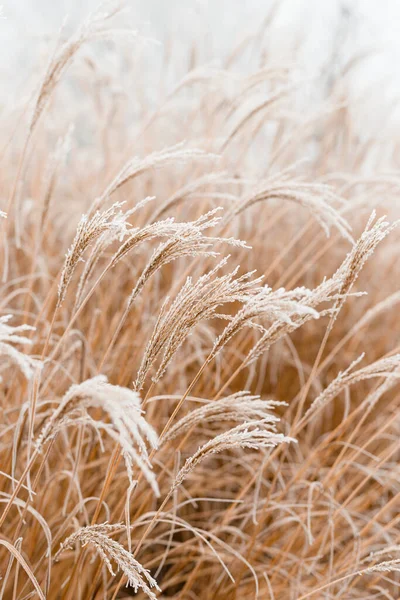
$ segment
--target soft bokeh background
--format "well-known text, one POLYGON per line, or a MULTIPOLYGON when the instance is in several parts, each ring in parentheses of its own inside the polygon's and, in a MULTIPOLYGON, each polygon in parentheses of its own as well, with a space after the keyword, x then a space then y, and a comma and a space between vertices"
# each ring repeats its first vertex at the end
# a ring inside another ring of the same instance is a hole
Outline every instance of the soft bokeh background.
MULTIPOLYGON (((128 0, 124 3, 130 8, 139 29, 143 28, 165 43, 168 38, 184 43, 195 42, 207 60, 218 57, 248 33, 259 27, 273 5, 277 5, 275 27, 277 50, 285 52, 303 36, 307 39, 302 58, 321 68, 333 44, 350 51, 357 49, 379 51, 379 67, 400 84, 400 72, 393 68, 400 55, 400 39, 398 34, 400 22, 400 3, 396 0, 333 0, 282 0, 275 2, 267 0, 167 0, 128 0)), ((33 60, 42 42, 41 37, 53 37, 67 16, 70 25, 78 23, 89 11, 99 6, 99 0, 7 0, 1 4, 4 19, 1 24, 2 51, 0 57, 2 70, 9 73, 16 66, 22 67, 33 60)))
MULTIPOLYGON (((188 47, 195 48, 196 63, 218 64, 242 41, 262 28, 269 13, 274 10, 273 24, 263 42, 278 62, 293 62, 307 76, 311 75, 323 87, 329 84, 329 78, 353 56, 364 58, 352 76, 353 93, 361 98, 364 117, 363 126, 380 128, 390 120, 390 127, 400 127, 400 112, 397 107, 400 90, 400 70, 396 67, 400 62, 400 2, 396 0, 289 0, 211 0, 127 0, 123 3, 130 10, 129 21, 139 32, 162 42, 159 46, 150 45, 147 51, 148 73, 156 73, 158 65, 167 54, 175 72, 169 72, 171 86, 187 69, 188 47)), ((98 0, 6 0, 2 5, 0 66, 2 82, 0 99, 18 97, 27 90, 27 83, 44 63, 64 22, 64 31, 72 30, 88 13, 99 5, 98 0)), ((250 68, 251 56, 248 56, 243 68, 250 68)))

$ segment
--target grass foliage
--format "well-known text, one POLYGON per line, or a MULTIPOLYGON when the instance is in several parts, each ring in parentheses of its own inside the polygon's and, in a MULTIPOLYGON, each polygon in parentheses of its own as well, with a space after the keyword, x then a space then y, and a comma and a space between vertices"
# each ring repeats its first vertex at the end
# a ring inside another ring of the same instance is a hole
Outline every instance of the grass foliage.
MULTIPOLYGON (((400 553, 399 332, 398 189, 396 139, 374 138, 356 124, 356 105, 346 93, 356 60, 336 76, 318 101, 305 102, 301 84, 273 52, 259 52, 265 29, 234 50, 220 68, 198 66, 193 52, 185 76, 171 89, 162 79, 153 98, 146 86, 146 46, 111 14, 94 13, 68 41, 62 35, 33 96, 2 110, 1 134, 0 297, 0 599, 97 600, 122 598, 231 599, 260 598, 274 600, 398 598, 400 553), (103 48, 112 40, 136 92, 130 97, 117 71, 113 77, 86 53, 93 44, 103 48), (258 56, 251 71, 242 61, 248 51, 258 56)), ((167 55, 162 70, 170 73, 167 55)))

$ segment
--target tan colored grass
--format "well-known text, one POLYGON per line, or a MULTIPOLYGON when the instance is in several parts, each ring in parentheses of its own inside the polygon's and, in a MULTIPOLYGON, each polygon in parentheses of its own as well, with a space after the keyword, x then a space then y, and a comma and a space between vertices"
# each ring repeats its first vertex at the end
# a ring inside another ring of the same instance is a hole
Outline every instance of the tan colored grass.
MULTIPOLYGON (((218 600, 258 598, 274 600, 398 598, 400 588, 399 303, 397 139, 386 140, 393 152, 382 163, 380 142, 356 130, 353 101, 344 92, 354 64, 335 81, 329 96, 305 109, 301 105, 302 86, 266 52, 252 73, 240 73, 240 47, 219 70, 196 65, 169 91, 161 87, 156 99, 137 102, 133 118, 129 98, 121 102, 94 67, 88 76, 81 48, 101 38, 129 32, 113 25, 114 11, 106 17, 96 13, 52 58, 25 119, 5 110, 4 130, 16 119, 15 131, 2 156, 1 228, 0 343, 0 599, 97 600, 135 597, 218 600), (88 87, 84 115, 95 128, 87 145, 69 126, 82 115, 63 86, 63 76, 88 87)), ((144 61, 125 56, 119 41, 116 48, 134 74, 136 99, 146 94, 144 61)))

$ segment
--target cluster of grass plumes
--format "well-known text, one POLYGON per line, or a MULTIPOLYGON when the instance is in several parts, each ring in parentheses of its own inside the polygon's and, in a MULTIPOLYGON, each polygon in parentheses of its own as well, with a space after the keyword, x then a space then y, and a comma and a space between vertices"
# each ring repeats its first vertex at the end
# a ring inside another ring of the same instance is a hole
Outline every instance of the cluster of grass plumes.
MULTIPOLYGON (((327 97, 304 114, 298 101, 301 89, 265 50, 259 67, 243 74, 239 65, 246 44, 233 53, 220 70, 194 67, 171 91, 161 88, 155 100, 136 102, 134 118, 106 79, 83 54, 86 44, 105 36, 112 15, 97 15, 55 53, 32 103, 4 116, 1 176, 0 393, 0 599, 94 600, 124 598, 228 599, 399 598, 399 385, 398 308, 400 299, 396 207, 399 182, 394 174, 397 141, 393 140, 393 159, 382 165, 378 145, 351 127, 353 104, 344 102, 348 70, 337 78, 327 97), (62 76, 85 88, 87 102, 68 105, 68 120, 59 105, 67 91, 62 76), (82 108, 95 128, 83 139, 71 130, 67 121, 80 120, 82 108)), ((125 56, 137 94, 144 93, 143 63, 125 56)), ((110 36, 129 38, 127 30, 110 24, 110 36)), ((247 41, 253 52, 263 46, 261 33, 247 41)))

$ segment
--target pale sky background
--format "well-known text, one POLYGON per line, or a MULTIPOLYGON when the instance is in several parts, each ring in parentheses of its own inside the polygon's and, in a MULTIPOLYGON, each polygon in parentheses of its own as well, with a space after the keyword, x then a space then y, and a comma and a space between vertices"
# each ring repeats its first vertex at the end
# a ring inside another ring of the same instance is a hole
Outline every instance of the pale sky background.
MULTIPOLYGON (((400 57, 400 1, 394 0, 280 0, 278 20, 282 43, 286 36, 297 36, 300 32, 306 34, 310 51, 323 52, 325 43, 330 39, 343 12, 348 13, 350 31, 355 43, 381 46, 388 58, 400 57)), ((142 24, 158 38, 163 39, 166 33, 189 39, 207 38, 212 44, 208 51, 217 53, 231 46, 237 36, 241 36, 259 25, 272 4, 271 0, 126 0, 125 4, 130 7, 137 20, 138 27, 142 24)), ((30 49, 37 44, 37 36, 55 34, 67 14, 71 23, 78 22, 91 10, 99 6, 99 0, 4 0, 1 5, 4 19, 1 24, 2 46, 1 65, 9 60, 13 61, 27 55, 23 52, 30 49)))
MULTIPOLYGON (((282 38, 288 34, 296 35, 300 32, 306 33, 310 47, 315 51, 323 50, 324 43, 331 37, 341 13, 349 13, 351 34, 358 43, 382 45, 388 57, 400 56, 400 1, 394 0, 279 0, 279 25, 282 38)), ((166 33, 174 33, 185 38, 207 37, 214 40, 211 49, 217 52, 232 45, 235 37, 253 29, 262 21, 272 3, 271 0, 126 0, 125 4, 132 8, 138 24, 148 22, 149 28, 158 38, 163 39, 166 33)), ((4 0, 2 4, 2 13, 6 20, 1 25, 3 41, 1 63, 8 59, 13 60, 34 43, 34 37, 43 34, 52 35, 57 31, 65 16, 69 15, 71 22, 78 22, 85 14, 99 5, 99 0, 4 0)))
MULTIPOLYGON (((376 115, 385 110, 387 103, 395 104, 400 96, 400 0, 279 0, 277 17, 268 42, 278 58, 286 59, 300 37, 304 38, 301 52, 295 52, 295 60, 298 66, 313 74, 317 73, 326 76, 326 67, 333 46, 342 59, 357 52, 374 51, 374 57, 369 59, 360 70, 359 78, 356 83, 356 90, 370 102, 368 110, 376 115)), ((128 0, 124 3, 131 9, 130 21, 138 30, 163 42, 165 48, 168 39, 173 41, 176 63, 180 56, 187 56, 186 48, 191 44, 195 44, 202 62, 218 61, 248 34, 255 31, 261 24, 272 4, 270 0, 128 0)), ((70 16, 67 25, 72 28, 91 10, 98 6, 99 0, 2 0, 0 71, 1 79, 0 96, 16 90, 48 51, 49 44, 55 37, 66 15, 70 16)))

